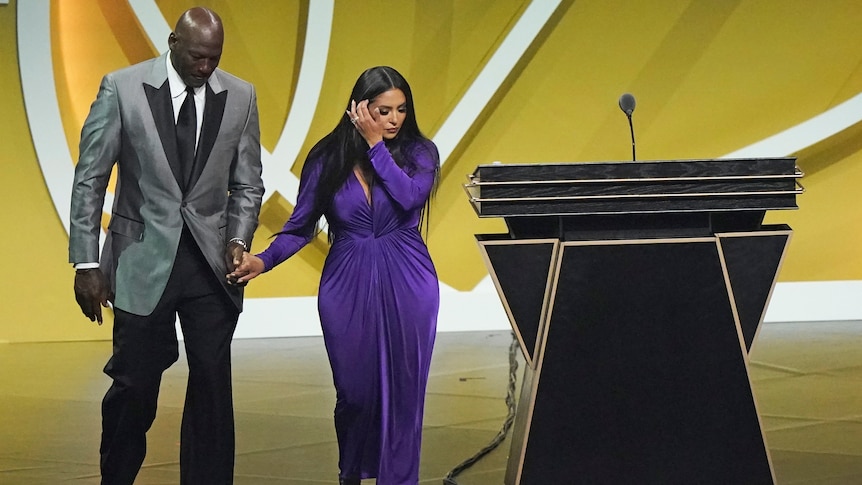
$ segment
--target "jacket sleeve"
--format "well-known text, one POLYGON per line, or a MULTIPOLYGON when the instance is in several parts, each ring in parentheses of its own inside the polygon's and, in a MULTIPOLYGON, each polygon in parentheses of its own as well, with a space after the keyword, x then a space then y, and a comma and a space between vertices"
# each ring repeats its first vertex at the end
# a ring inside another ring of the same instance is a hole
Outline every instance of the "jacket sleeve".
POLYGON ((71 195, 70 222, 69 263, 91 263, 99 261, 99 239, 103 204, 112 169, 119 157, 121 146, 121 119, 116 85, 111 75, 106 75, 101 82, 98 94, 83 125, 79 150, 79 157, 75 170, 71 195))
POLYGON ((264 191, 264 187, 262 179, 262 167, 258 110, 255 89, 251 87, 247 118, 241 134, 236 154, 232 162, 228 188, 229 194, 227 213, 227 224, 226 239, 241 238, 250 248, 254 232, 258 225, 258 218, 264 191))

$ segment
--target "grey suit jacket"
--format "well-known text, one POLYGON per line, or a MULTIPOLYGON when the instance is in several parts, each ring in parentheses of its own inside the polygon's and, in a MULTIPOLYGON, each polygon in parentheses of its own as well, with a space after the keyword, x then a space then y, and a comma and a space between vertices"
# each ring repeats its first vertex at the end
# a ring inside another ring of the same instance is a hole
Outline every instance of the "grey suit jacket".
POLYGON ((227 269, 224 257, 226 243, 236 236, 250 244, 256 227, 263 193, 258 116, 256 94, 252 85, 221 70, 215 70, 208 82, 204 115, 192 177, 184 195, 179 182, 181 176, 165 55, 106 75, 83 127, 72 192, 69 258, 72 263, 99 261, 115 292, 114 306, 137 315, 150 315, 163 293, 173 266, 183 225, 187 225, 218 279, 238 309, 242 310, 242 290, 224 283, 227 269), (103 203, 112 168, 116 164, 118 168, 113 207, 106 240, 100 260, 98 244, 103 203))

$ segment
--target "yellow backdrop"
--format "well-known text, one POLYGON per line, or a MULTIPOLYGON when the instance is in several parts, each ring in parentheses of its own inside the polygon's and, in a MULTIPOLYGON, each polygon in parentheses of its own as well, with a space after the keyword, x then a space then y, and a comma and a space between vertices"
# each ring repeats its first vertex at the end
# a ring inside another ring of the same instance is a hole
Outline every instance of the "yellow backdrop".
MULTIPOLYGON (((444 165, 442 182, 432 208, 429 244, 442 282, 457 291, 470 291, 487 275, 472 235, 504 230, 501 221, 477 219, 460 185, 478 163, 627 160, 632 155, 627 122, 615 103, 622 92, 632 92, 639 102, 634 114, 638 159, 716 158, 743 148, 819 115, 862 92, 862 29, 857 28, 862 6, 857 0, 818 2, 802 0, 663 0, 643 3, 620 0, 562 0, 444 165)), ((335 2, 325 68, 313 117, 296 159, 287 161, 298 176, 306 150, 337 123, 357 75, 368 66, 393 65, 412 82, 420 128, 433 138, 532 3, 527 0, 438 0, 433 2, 368 0, 335 2)), ((0 342, 110 338, 110 324, 98 329, 81 316, 72 294, 73 271, 67 261, 67 236, 57 210, 68 210, 68 201, 53 202, 32 139, 23 96, 19 67, 30 61, 19 56, 17 11, 21 0, 0 7, 0 53, 2 158, 4 247, 3 308, 0 342)), ((853 126, 795 153, 773 155, 797 155, 807 192, 798 199, 801 210, 768 214, 768 221, 789 223, 795 231, 780 281, 862 280, 860 208, 854 189, 862 184, 859 127, 853 126)), ((263 146, 271 152, 281 141, 283 128, 295 98, 308 28, 309 1, 283 0, 227 0, 198 2, 160 0, 153 2, 171 27, 181 11, 195 4, 208 4, 224 18, 227 42, 220 67, 254 83, 258 89, 263 146)), ((52 68, 65 139, 72 161, 77 155, 78 133, 104 73, 164 52, 167 38, 150 40, 129 3, 114 0, 50 0, 52 68)), ((247 298, 314 295, 327 245, 322 237, 271 275, 248 287, 247 298)), ((292 195, 269 190, 254 247, 261 250, 290 213, 292 195)))

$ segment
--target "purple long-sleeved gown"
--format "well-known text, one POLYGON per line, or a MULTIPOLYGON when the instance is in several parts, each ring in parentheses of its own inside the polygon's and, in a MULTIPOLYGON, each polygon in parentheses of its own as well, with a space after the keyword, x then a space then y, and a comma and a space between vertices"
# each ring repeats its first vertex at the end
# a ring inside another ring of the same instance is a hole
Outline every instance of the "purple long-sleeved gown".
MULTIPOLYGON (((417 168, 404 170, 397 165, 382 141, 367 151, 377 176, 372 188, 370 205, 358 179, 352 174, 336 193, 330 211, 325 215, 334 238, 321 275, 318 304, 324 339, 332 369, 336 391, 335 424, 340 453, 339 464, 342 475, 347 477, 376 478, 378 485, 416 485, 418 477, 424 398, 436 328, 439 300, 439 286, 436 272, 418 228, 421 210, 431 193, 437 161, 437 151, 431 142, 424 141, 405 151, 417 168)), ((294 212, 283 230, 293 234, 280 234, 260 256, 267 271, 295 253, 313 238, 313 223, 320 215, 313 212, 313 204, 322 163, 309 160, 314 166, 304 171, 294 212)))

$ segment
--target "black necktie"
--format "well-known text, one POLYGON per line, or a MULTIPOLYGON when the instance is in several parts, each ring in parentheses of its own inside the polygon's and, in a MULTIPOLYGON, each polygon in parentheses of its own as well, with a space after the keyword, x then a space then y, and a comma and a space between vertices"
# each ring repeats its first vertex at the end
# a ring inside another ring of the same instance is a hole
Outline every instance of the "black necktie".
POLYGON ((181 182, 184 191, 190 182, 192 170, 194 163, 196 136, 197 125, 196 118, 196 111, 194 97, 194 89, 188 85, 186 88, 186 97, 180 109, 177 121, 176 129, 177 144, 183 179, 181 182))

